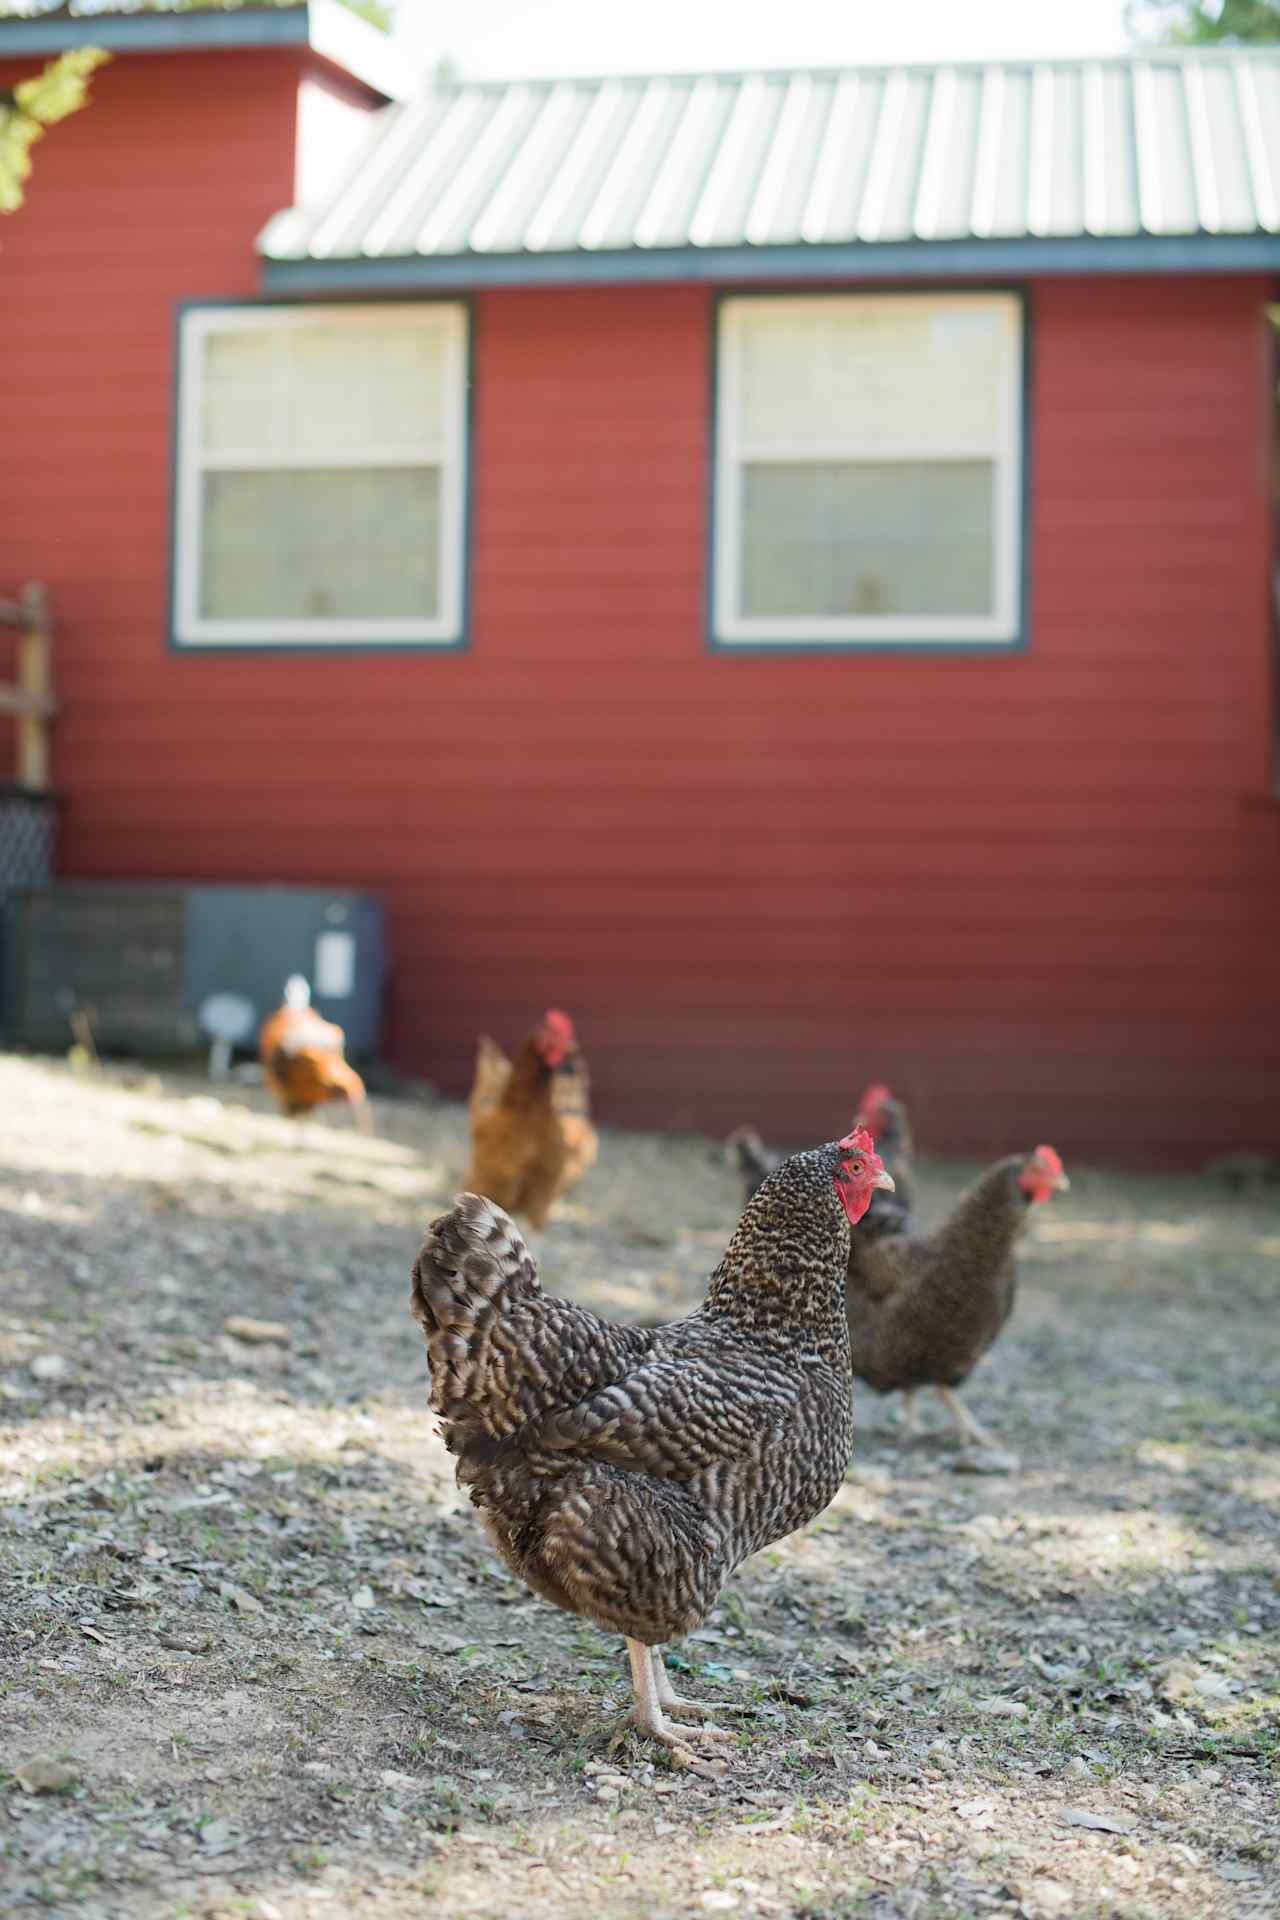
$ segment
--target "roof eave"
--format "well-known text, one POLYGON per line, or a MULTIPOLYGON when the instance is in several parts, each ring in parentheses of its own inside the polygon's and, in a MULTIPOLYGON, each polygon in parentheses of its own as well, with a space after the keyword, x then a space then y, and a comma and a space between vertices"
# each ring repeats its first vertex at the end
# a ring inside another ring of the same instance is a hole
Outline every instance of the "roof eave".
POLYGON ((288 47, 305 48, 388 99, 405 99, 415 88, 415 80, 384 35, 333 0, 309 0, 295 7, 166 13, 162 12, 26 19, 7 18, 0 22, 0 57, 49 56, 89 44, 116 53, 153 53, 288 47))
POLYGON ((317 294, 380 295, 430 290, 456 292, 487 287, 688 282, 711 283, 944 280, 1073 275, 1280 272, 1280 234, 1255 233, 988 239, 759 247, 636 249, 342 259, 262 258, 260 277, 264 293, 285 297, 317 294))

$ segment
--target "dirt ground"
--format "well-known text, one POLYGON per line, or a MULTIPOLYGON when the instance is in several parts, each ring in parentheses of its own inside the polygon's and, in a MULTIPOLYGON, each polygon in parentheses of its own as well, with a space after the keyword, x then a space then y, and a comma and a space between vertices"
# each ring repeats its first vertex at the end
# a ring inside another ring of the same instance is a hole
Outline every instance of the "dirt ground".
MULTIPOLYGON (((359 1138, 342 1115, 295 1128, 271 1112, 261 1091, 113 1070, 91 1081, 61 1065, 0 1057, 0 1912, 80 1916, 253 1916, 255 1920, 598 1920, 719 1913, 807 1920, 925 1920, 925 1916, 1250 1916, 1279 1912, 1280 1198, 1233 1198, 1205 1178, 1117 1178, 1072 1166, 1073 1190, 1034 1222, 1016 1320, 966 1395, 1021 1463, 974 1474, 931 1405, 919 1439, 899 1440, 895 1407, 859 1390, 860 1439, 843 1492, 818 1523, 741 1568, 709 1623, 671 1656, 685 1691, 734 1703, 741 1740, 716 1778, 678 1770, 619 1725, 628 1694, 621 1644, 534 1600, 498 1567, 457 1493, 427 1412, 423 1341, 407 1310, 407 1277, 425 1219, 450 1196, 465 1159, 463 1109, 426 1100, 378 1101, 379 1137, 359 1138), (286 1338, 254 1341, 226 1331, 229 1315, 281 1323, 286 1338)), ((706 1140, 609 1134, 597 1169, 537 1243, 546 1283, 620 1317, 680 1309, 698 1295, 736 1216, 737 1186, 706 1140)), ((939 1211, 970 1169, 924 1164, 926 1212, 939 1211)))

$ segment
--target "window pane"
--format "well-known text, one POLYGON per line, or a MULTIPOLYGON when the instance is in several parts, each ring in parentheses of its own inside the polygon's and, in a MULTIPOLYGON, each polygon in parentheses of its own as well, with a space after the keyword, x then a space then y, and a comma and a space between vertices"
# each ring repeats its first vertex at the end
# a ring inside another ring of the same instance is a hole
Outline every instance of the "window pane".
POLYGON ((439 612, 440 472, 434 467, 348 470, 216 471, 204 475, 200 616, 209 619, 351 619, 432 618, 439 612))
POLYGON ((752 463, 743 468, 741 612, 745 617, 984 615, 993 612, 993 531, 994 463, 985 461, 923 463, 877 461, 815 464, 752 463))
POLYGON ((852 299, 760 300, 740 312, 739 431, 747 451, 839 450, 854 455, 875 450, 904 455, 997 453, 1012 372, 1010 317, 1002 304, 988 301, 935 303, 920 299, 864 296, 852 299))
POLYGON ((444 433, 443 400, 447 374, 445 338, 439 326, 421 321, 371 326, 332 316, 310 324, 215 331, 204 342, 202 445, 207 450, 243 449, 262 453, 321 453, 335 458, 348 448, 374 447, 437 448, 444 433))

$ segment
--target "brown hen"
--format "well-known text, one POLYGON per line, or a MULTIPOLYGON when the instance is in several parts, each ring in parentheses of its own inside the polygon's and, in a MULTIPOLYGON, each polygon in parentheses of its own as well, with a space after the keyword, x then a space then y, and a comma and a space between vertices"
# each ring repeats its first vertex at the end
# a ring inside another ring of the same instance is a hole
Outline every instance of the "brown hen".
POLYGON ((544 1227, 553 1203, 583 1176, 597 1156, 597 1136, 590 1120, 589 1076, 569 1016, 549 1009, 511 1063, 491 1038, 482 1035, 478 1045, 476 1074, 470 1098, 471 1162, 464 1184, 468 1190, 485 1196, 511 1212, 524 1214, 535 1228, 544 1227))
POLYGON ((263 1022, 259 1036, 259 1049, 266 1083, 288 1116, 297 1118, 320 1105, 340 1099, 349 1102, 362 1132, 373 1130, 364 1082, 344 1058, 345 1036, 341 1027, 325 1020, 310 1006, 310 989, 304 977, 295 974, 285 984, 285 1003, 263 1022))
POLYGON ((703 1621, 728 1576, 745 1557, 806 1523, 828 1505, 844 1475, 853 1435, 848 1339, 843 1294, 850 1228, 876 1188, 892 1185, 865 1132, 788 1159, 752 1199, 713 1276, 704 1305, 683 1320, 654 1330, 612 1324, 584 1307, 542 1293, 533 1259, 512 1221, 491 1202, 468 1192, 431 1227, 413 1273, 412 1307, 426 1334, 433 1406, 458 1473, 502 1558, 538 1595, 627 1639, 638 1727, 687 1757, 685 1733, 669 1725, 667 1712, 707 1710, 675 1699, 657 1647, 703 1621))
POLYGON ((933 1386, 949 1409, 962 1440, 991 1445, 992 1439, 954 1393, 994 1342, 1013 1309, 1017 1280, 1014 1250, 1032 1206, 1069 1186, 1061 1161, 1052 1147, 1040 1146, 1032 1154, 1007 1157, 988 1168, 961 1197, 944 1225, 931 1236, 895 1235, 864 1240, 861 1226, 853 1233, 848 1263, 847 1305, 853 1372, 880 1394, 901 1391, 906 1395, 905 1424, 910 1426, 916 1389, 933 1386))

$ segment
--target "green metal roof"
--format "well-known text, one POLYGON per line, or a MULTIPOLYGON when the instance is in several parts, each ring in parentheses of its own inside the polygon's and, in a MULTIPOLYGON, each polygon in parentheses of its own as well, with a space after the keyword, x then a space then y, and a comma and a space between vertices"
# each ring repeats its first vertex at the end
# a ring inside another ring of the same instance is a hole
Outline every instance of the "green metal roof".
POLYGON ((381 115, 355 167, 326 204, 277 214, 259 239, 268 285, 407 284, 631 275, 768 269, 886 271, 891 261, 932 260, 931 271, 973 271, 979 259, 1006 266, 1104 258, 1179 266, 1280 262, 1280 48, 1084 60, 463 84, 439 89, 381 115))

